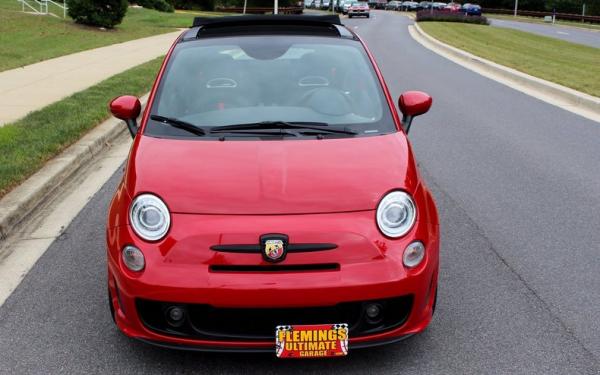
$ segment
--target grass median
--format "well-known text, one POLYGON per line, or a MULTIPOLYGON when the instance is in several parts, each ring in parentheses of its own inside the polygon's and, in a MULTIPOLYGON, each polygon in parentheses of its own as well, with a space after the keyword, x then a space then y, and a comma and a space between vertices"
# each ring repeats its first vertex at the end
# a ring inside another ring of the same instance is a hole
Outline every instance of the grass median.
POLYGON ((222 14, 214 12, 205 12, 165 13, 143 8, 129 8, 123 22, 112 30, 108 30, 75 24, 70 18, 64 19, 51 16, 34 15, 23 13, 18 2, 14 0, 0 0, 0 57, 0 71, 27 65, 44 60, 81 51, 154 35, 175 31, 179 28, 186 28, 191 26, 195 16, 213 16, 222 14))
POLYGON ((585 93, 600 97, 600 80, 595 77, 600 77, 600 49, 581 45, 516 30, 477 25, 439 22, 425 22, 419 24, 422 29, 436 39, 481 57, 537 77, 563 85, 585 93))
MULTIPOLYGON (((520 16, 516 17, 512 15, 486 13, 486 16, 491 19, 501 19, 528 23, 532 23, 543 24, 553 26, 553 23, 545 22, 543 18, 538 17, 520 16)), ((556 20, 554 25, 575 27, 596 30, 600 31, 600 24, 596 24, 578 21, 566 20, 556 20)))
POLYGON ((110 117, 107 108, 107 103, 114 97, 125 94, 141 96, 150 90, 163 58, 161 57, 114 76, 96 85, 37 111, 33 112, 17 122, 0 127, 0 198, 42 167, 44 163, 78 140, 86 133, 100 123, 110 117))

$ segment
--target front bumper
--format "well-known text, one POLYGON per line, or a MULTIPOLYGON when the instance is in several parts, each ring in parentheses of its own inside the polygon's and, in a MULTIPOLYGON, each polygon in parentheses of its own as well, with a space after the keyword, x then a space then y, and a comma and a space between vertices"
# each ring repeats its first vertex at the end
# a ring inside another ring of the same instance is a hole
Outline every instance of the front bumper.
MULTIPOLYGON (((404 239, 390 240, 382 236, 374 224, 374 211, 331 214, 267 216, 199 215, 172 215, 172 229, 166 238, 158 243, 146 243, 138 239, 128 225, 108 228, 108 281, 118 327, 128 336, 165 346, 200 350, 255 351, 274 351, 274 325, 272 340, 262 333, 245 337, 225 332, 211 335, 191 334, 173 329, 160 329, 143 318, 139 301, 150 301, 188 306, 203 305, 213 309, 274 311, 273 322, 278 321, 277 312, 303 308, 326 308, 351 303, 409 297, 411 302, 405 317, 373 333, 364 330, 357 335, 350 331, 350 347, 354 348, 395 341, 424 330, 431 320, 433 301, 437 285, 439 236, 437 224, 421 219, 404 239), (281 265, 307 266, 305 271, 244 271, 244 265, 267 266, 259 254, 232 254, 209 250, 215 244, 248 243, 256 240, 256 233, 278 233, 289 233, 290 242, 332 242, 338 245, 337 249, 307 253, 290 253, 281 265), (147 267, 139 274, 127 270, 121 262, 120 251, 126 244, 133 244, 144 252, 147 267), (402 264, 403 249, 411 242, 418 239, 426 244, 427 254, 424 261, 414 269, 406 269, 402 264), (320 269, 314 265, 337 264, 336 269, 320 269)), ((343 321, 329 321, 340 317, 324 313, 321 320, 312 323, 347 323, 343 321)), ((281 324, 307 324, 299 321, 286 321, 283 313, 281 324)))

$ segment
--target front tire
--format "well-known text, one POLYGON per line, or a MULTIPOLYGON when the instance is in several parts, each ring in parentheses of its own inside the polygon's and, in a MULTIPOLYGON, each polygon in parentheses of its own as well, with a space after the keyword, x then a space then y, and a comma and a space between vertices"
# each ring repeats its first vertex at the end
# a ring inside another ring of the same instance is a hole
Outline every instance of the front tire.
POLYGON ((432 317, 434 316, 436 308, 437 303, 438 291, 438 287, 436 284, 436 289, 434 297, 434 300, 432 306, 432 317))
POLYGON ((108 300, 111 317, 113 321, 114 324, 116 324, 115 311, 112 301, 111 292, 110 294, 110 289, 106 290, 108 291, 107 296, 108 294, 108 300))

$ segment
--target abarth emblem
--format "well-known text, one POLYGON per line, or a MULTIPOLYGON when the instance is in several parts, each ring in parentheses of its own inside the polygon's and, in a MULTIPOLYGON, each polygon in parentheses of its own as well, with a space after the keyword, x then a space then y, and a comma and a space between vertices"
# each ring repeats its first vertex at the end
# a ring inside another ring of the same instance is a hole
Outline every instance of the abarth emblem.
POLYGON ((265 242, 265 246, 264 250, 265 254, 268 258, 273 260, 277 260, 282 257, 284 253, 283 242, 282 240, 268 240, 265 242))
POLYGON ((271 262, 279 262, 285 259, 286 254, 286 250, 288 242, 288 238, 286 235, 276 234, 269 234, 263 235, 260 239, 263 257, 266 261, 271 262))

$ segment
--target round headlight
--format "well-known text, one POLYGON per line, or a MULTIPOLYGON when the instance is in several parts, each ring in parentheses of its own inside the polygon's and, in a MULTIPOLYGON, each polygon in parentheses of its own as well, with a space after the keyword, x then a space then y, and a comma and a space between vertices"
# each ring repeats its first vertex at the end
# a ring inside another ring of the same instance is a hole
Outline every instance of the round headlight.
POLYGON ((151 194, 142 194, 135 198, 130 207, 130 218, 131 224, 136 234, 145 240, 152 241, 159 240, 165 236, 170 226, 170 215, 167 207, 161 199, 151 194))
POLYGON ((122 258, 124 263, 130 271, 138 272, 144 269, 145 265, 145 261, 143 253, 135 247, 131 246, 126 246, 122 252, 122 258))
POLYGON ((416 207, 414 202, 411 197, 407 193, 400 191, 395 191, 386 195, 379 204, 377 211, 377 223, 382 233, 387 236, 396 238, 405 235, 413 226, 416 220, 416 207))

